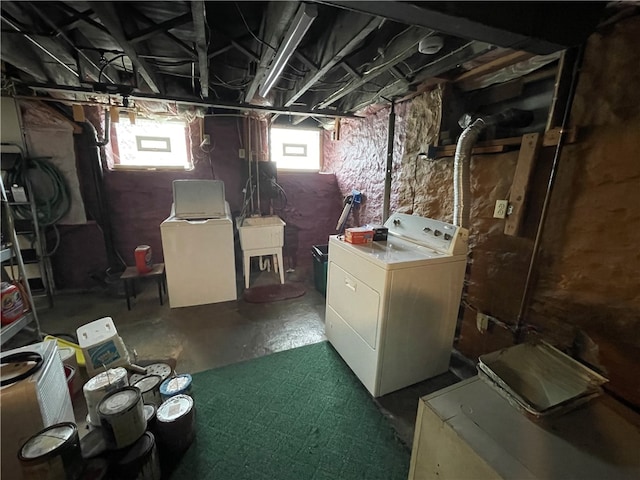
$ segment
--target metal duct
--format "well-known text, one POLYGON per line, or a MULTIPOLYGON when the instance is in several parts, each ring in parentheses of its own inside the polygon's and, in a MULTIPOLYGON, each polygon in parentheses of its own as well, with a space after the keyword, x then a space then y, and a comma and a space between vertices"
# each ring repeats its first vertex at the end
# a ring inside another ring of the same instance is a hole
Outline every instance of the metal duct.
POLYGON ((532 112, 518 109, 509 109, 497 114, 479 117, 472 121, 472 115, 464 114, 459 123, 464 129, 458 140, 454 158, 454 202, 453 225, 467 227, 469 215, 469 205, 465 203, 465 188, 468 188, 469 180, 469 166, 472 149, 482 131, 489 125, 508 125, 516 127, 523 127, 529 125, 533 118, 532 112))

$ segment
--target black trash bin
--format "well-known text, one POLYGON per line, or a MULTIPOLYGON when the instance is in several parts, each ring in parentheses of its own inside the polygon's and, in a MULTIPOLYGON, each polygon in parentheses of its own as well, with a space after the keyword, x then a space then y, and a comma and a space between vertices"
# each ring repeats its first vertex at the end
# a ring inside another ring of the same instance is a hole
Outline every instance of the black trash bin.
POLYGON ((327 279, 328 257, 328 245, 313 245, 312 249, 312 253, 314 260, 314 282, 316 290, 326 296, 327 279))

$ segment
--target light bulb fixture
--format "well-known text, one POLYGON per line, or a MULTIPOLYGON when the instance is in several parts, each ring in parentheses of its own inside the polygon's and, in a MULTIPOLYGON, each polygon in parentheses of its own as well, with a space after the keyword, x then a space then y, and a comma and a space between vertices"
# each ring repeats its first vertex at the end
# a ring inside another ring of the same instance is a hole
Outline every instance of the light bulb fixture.
POLYGON ((259 95, 264 98, 275 84, 279 78, 283 70, 287 63, 309 28, 317 16, 317 8, 315 4, 301 4, 285 36, 276 53, 275 57, 268 70, 259 90, 259 95))

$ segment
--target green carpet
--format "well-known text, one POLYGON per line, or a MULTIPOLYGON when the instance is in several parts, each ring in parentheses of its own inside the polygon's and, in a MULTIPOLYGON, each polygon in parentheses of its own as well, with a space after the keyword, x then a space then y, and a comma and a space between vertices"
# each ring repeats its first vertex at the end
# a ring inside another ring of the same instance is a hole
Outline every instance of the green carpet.
POLYGON ((391 426, 377 408, 369 394, 331 346, 323 342, 200 373, 193 375, 193 391, 196 404, 196 440, 180 460, 171 476, 172 480, 235 479, 321 480, 378 479, 407 479, 410 455, 408 448, 397 439, 391 426))

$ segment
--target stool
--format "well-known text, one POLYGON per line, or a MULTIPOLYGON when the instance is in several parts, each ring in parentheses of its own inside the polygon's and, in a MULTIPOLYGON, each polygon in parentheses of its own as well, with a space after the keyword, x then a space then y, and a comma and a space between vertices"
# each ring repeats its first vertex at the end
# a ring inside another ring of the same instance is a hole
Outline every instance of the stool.
POLYGON ((257 256, 272 256, 275 271, 279 273, 281 284, 284 284, 284 273, 282 251, 282 247, 277 248, 253 249, 243 251, 243 260, 244 272, 245 288, 249 288, 250 274, 250 258, 257 256), (277 264, 276 261, 273 257, 277 257, 277 264))
POLYGON ((167 293, 165 269, 164 263, 158 263, 153 265, 151 271, 144 273, 140 273, 135 266, 128 266, 119 278, 124 282, 124 284, 128 310, 131 310, 130 298, 131 294, 136 299, 136 292, 135 283, 136 279, 153 277, 155 278, 158 286, 158 290, 160 305, 163 305, 163 294, 167 293))

